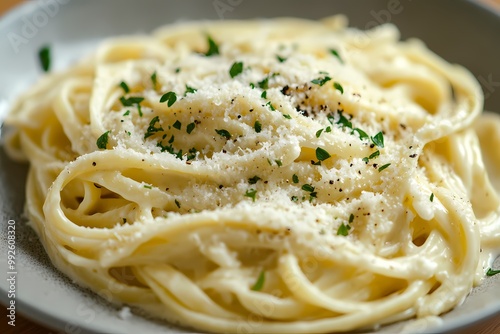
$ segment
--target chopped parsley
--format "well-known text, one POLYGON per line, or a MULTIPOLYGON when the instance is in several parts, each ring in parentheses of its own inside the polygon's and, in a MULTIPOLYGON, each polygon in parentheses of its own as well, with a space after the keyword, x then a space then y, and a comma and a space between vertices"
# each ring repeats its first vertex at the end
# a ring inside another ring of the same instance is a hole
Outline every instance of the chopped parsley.
POLYGON ((251 290, 255 291, 259 291, 263 288, 265 281, 265 271, 261 271, 261 272, 258 277, 256 282, 255 283, 251 288, 251 290))
POLYGON ((299 200, 297 196, 291 196, 291 201, 294 202, 298 202, 298 200, 299 200))
POLYGON ((153 89, 156 89, 157 83, 157 72, 155 71, 151 76, 151 78, 150 76, 153 85, 153 89))
POLYGON ((338 82, 334 82, 334 85, 333 83, 334 88, 340 92, 342 95, 344 92, 342 85, 341 86, 338 82))
POLYGON ((175 92, 170 91, 162 96, 160 100, 160 103, 163 103, 168 101, 168 107, 170 107, 176 102, 177 98, 177 96, 175 92))
POLYGON ((262 92, 261 97, 262 98, 266 99, 267 97, 267 91, 266 90, 262 92))
POLYGON ((175 198, 174 202, 179 209, 181 207, 180 202, 176 199, 175 198))
POLYGON ((337 50, 333 49, 331 49, 329 50, 331 54, 337 58, 338 58, 338 60, 342 63, 343 63, 343 59, 340 56, 337 50))
POLYGON ((430 197, 430 201, 433 202, 434 198, 434 193, 431 193, 430 197))
POLYGON ((184 96, 187 96, 187 94, 193 94, 197 92, 197 89, 193 88, 186 84, 185 86, 186 90, 184 94, 184 96))
POLYGON ((190 122, 187 126, 186 131, 188 134, 192 134, 190 133, 195 129, 196 125, 193 121, 191 124, 190 122))
POLYGON ((123 90, 125 93, 126 94, 130 92, 130 89, 127 84, 123 81, 119 84, 120 86, 123 90))
POLYGON ((260 179, 261 181, 261 178, 257 176, 255 176, 253 177, 248 179, 248 183, 251 184, 256 184, 260 179))
POLYGON ((326 133, 330 133, 331 131, 331 127, 329 126, 327 127, 326 127, 325 131, 326 133))
POLYGON ((293 183, 299 183, 299 179, 297 175, 295 174, 293 174, 292 179, 293 183))
POLYGON ((150 185, 144 185, 144 188, 151 189, 152 189, 152 186, 150 185))
POLYGON ((150 122, 149 126, 144 136, 144 140, 145 139, 155 134, 156 132, 163 131, 163 129, 160 125, 157 129, 155 126, 156 123, 159 122, 159 116, 155 116, 150 122))
POLYGON ((279 56, 280 55, 276 55, 277 60, 281 63, 285 62, 287 59, 287 58, 279 56))
POLYGON ((127 110, 123 115, 123 116, 127 116, 130 115, 130 110, 127 110))
POLYGON ((368 139, 369 138, 368 134, 364 131, 358 128, 354 128, 352 131, 352 135, 355 132, 357 132, 359 136, 360 140, 368 139))
MULTIPOLYGON (((336 124, 341 125, 342 128, 346 127, 352 129, 352 122, 351 122, 344 116, 342 111, 338 111, 339 115, 339 119, 336 123, 336 124)), ((333 115, 330 114, 328 117, 329 121, 332 122, 333 120, 333 115)))
POLYGON ((315 188, 316 187, 314 187, 309 184, 305 184, 303 185, 302 185, 301 189, 307 192, 311 192, 310 193, 314 192, 315 188))
POLYGON ((275 160, 275 161, 278 166, 278 167, 282 167, 282 161, 278 159, 279 160, 275 160))
POLYGON ((347 224, 342 223, 339 227, 337 231, 337 235, 348 236, 348 232, 351 228, 351 226, 347 224))
POLYGON ((187 156, 187 161, 192 160, 196 158, 197 149, 193 147, 194 148, 189 149, 189 154, 187 156))
POLYGON ((182 124, 179 120, 176 120, 176 121, 173 125, 174 128, 178 130, 181 130, 182 124))
POLYGON ((237 76, 242 73, 243 69, 243 63, 241 62, 235 62, 230 69, 229 73, 230 73, 231 78, 233 78, 237 76))
POLYGON ((489 268, 486 274, 488 276, 493 276, 499 274, 500 274, 500 270, 494 270, 491 268, 489 268))
POLYGON ((251 198, 253 202, 255 202, 257 190, 256 190, 252 188, 253 189, 250 189, 246 191, 244 196, 247 197, 251 198))
POLYGON ((362 159, 366 164, 367 162, 368 164, 369 160, 377 158, 380 154, 380 151, 378 150, 374 152, 368 157, 366 157, 362 159))
POLYGON ((288 114, 283 114, 283 117, 287 119, 292 119, 292 117, 288 114))
POLYGON ((128 107, 135 105, 139 105, 145 99, 142 97, 128 97, 130 98, 121 97, 120 100, 123 106, 128 107))
POLYGON ((316 132, 316 137, 319 138, 324 130, 325 129, 321 129, 316 132))
POLYGON ((318 84, 316 85, 322 86, 326 83, 332 79, 328 76, 326 76, 322 78, 318 78, 311 81, 314 84, 318 84))
POLYGON ((263 81, 258 82, 258 85, 260 88, 265 90, 269 88, 269 76, 262 80, 263 81))
POLYGON ((389 163, 387 164, 386 164, 382 166, 379 168, 378 169, 379 173, 380 172, 384 170, 390 166, 391 164, 389 163))
POLYGON ((38 54, 39 58, 40 64, 44 72, 48 72, 50 70, 51 62, 51 50, 49 46, 45 46, 40 49, 38 54))
POLYGON ((210 35, 207 35, 207 41, 209 46, 208 50, 205 54, 205 56, 210 57, 210 56, 219 55, 219 48, 215 41, 212 39, 210 35))
POLYGON ((222 137, 226 138, 228 141, 231 137, 231 134, 226 130, 225 129, 221 129, 219 130, 217 129, 215 130, 217 134, 218 134, 222 137))
POLYGON ((260 133, 262 129, 262 126, 260 122, 259 121, 255 121, 254 126, 254 130, 255 128, 256 133, 260 133))
POLYGON ((269 107, 271 111, 275 111, 276 109, 271 102, 270 100, 269 102, 267 102, 266 106, 270 106, 269 107))
POLYGON ((108 136, 111 131, 109 130, 105 132, 97 139, 96 144, 99 149, 105 149, 107 148, 108 140, 108 136))
POLYGON ((373 137, 371 137, 372 143, 381 148, 384 148, 384 139, 383 134, 384 133, 380 132, 373 137))
POLYGON ((325 150, 319 147, 316 150, 316 156, 319 161, 323 161, 331 157, 331 155, 325 150))

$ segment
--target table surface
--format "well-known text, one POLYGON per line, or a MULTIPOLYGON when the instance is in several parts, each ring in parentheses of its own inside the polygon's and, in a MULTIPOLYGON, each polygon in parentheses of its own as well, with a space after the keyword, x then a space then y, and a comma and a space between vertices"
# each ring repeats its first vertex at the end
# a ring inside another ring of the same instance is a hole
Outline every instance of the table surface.
MULTIPOLYGON (((16 326, 14 327, 8 325, 6 320, 0 320, 0 333, 7 334, 29 334, 33 333, 38 334, 56 334, 56 332, 37 324, 18 314, 16 316, 16 326)), ((454 334, 496 334, 500 333, 500 314, 492 318, 477 324, 463 331, 454 334)), ((7 11, 13 7, 24 1, 25 0, 0 0, 0 15, 7 11)), ((500 12, 500 0, 479 0, 490 6, 500 12)), ((3 308, 5 315, 1 318, 6 319, 6 308, 3 308)))

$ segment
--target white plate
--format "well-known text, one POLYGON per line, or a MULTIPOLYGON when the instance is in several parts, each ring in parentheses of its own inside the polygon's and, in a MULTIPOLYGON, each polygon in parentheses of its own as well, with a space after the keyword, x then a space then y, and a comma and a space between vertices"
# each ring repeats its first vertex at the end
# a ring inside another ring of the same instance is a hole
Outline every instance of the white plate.
MULTIPOLYGON (((0 19, 0 63, 2 67, 0 78, 0 123, 13 98, 41 75, 36 54, 43 44, 52 44, 54 70, 61 69, 95 48, 97 42, 107 37, 124 34, 146 33, 161 25, 184 19, 220 19, 286 16, 317 18, 344 12, 357 27, 364 28, 374 24, 389 21, 395 23, 406 37, 413 36, 421 38, 435 51, 450 61, 462 63, 474 72, 485 90, 487 109, 500 111, 500 91, 498 87, 500 50, 498 35, 500 28, 500 17, 467 1, 418 2, 409 0, 391 1, 323 1, 319 0, 297 1, 226 0, 168 1, 134 1, 130 0, 110 1, 41 0, 27 3, 0 19), (388 3, 396 3, 399 5, 388 7, 388 3), (424 25, 421 14, 426 16, 424 25)), ((139 333, 178 332, 182 330, 162 322, 135 315, 121 320, 120 310, 90 292, 75 285, 53 268, 35 234, 21 216, 24 199, 24 182, 27 166, 17 164, 11 161, 0 147, 0 208, 1 218, 0 269, 7 276, 7 226, 10 219, 16 222, 16 311, 45 325, 69 333, 139 333)), ((474 289, 463 305, 443 316, 441 324, 414 323, 429 332, 447 332, 463 327, 500 312, 500 275, 487 279, 481 287, 474 289)), ((4 304, 9 303, 7 281, 3 278, 0 282, 0 301, 4 304)), ((408 323, 400 323, 381 330, 381 332, 398 332, 408 323)), ((500 268, 500 258, 495 265, 500 268)))

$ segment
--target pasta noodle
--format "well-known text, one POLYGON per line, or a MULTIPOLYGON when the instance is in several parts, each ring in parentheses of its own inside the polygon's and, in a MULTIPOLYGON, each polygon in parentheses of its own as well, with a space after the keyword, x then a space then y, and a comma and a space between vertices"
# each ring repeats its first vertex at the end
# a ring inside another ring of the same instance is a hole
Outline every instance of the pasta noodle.
POLYGON ((499 199, 500 117, 484 112, 481 88, 469 72, 434 55, 418 40, 399 41, 399 31, 389 24, 364 32, 346 27, 346 19, 338 16, 318 21, 295 19, 183 23, 162 28, 151 35, 118 38, 104 42, 95 53, 64 72, 49 74, 17 99, 6 122, 11 128, 6 147, 11 157, 30 161, 26 193, 26 213, 55 266, 79 284, 89 288, 110 301, 134 306, 174 323, 211 332, 317 333, 369 328, 403 319, 439 315, 459 305, 475 285, 480 284, 500 245, 499 199))

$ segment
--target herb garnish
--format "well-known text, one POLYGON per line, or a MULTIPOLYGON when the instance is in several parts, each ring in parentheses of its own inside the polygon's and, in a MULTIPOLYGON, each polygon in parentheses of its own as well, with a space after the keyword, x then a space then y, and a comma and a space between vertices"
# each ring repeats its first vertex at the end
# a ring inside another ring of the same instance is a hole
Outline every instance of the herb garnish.
POLYGON ((380 132, 373 137, 371 137, 372 142, 377 146, 381 148, 384 148, 384 139, 383 134, 384 133, 380 132))
POLYGON ((434 198, 434 193, 431 193, 430 197, 430 201, 433 202, 434 198))
POLYGON ((230 69, 229 73, 230 73, 231 78, 233 78, 237 76, 242 73, 243 69, 243 63, 241 62, 235 62, 230 69))
POLYGON ((360 140, 368 139, 369 138, 368 134, 364 131, 358 128, 354 128, 351 133, 352 134, 356 131, 359 135, 360 140))
POLYGON ((121 96, 120 101, 123 105, 124 106, 129 107, 131 106, 140 104, 144 99, 143 97, 130 97, 128 98, 122 97, 121 96))
POLYGON ((283 117, 287 119, 292 119, 292 117, 288 114, 283 114, 283 117))
POLYGON ((488 276, 493 276, 499 274, 500 274, 500 270, 494 270, 491 268, 489 268, 486 274, 488 276))
POLYGON ((44 72, 48 72, 50 70, 51 62, 51 50, 49 46, 45 46, 40 49, 38 54, 40 62, 40 64, 44 72))
POLYGON ((318 78, 311 81, 312 83, 322 86, 326 83, 332 79, 328 76, 323 77, 325 78, 318 78))
POLYGON ((279 160, 275 160, 275 161, 278 166, 278 167, 282 167, 282 161, 278 159, 279 160))
POLYGON ((253 286, 252 286, 251 290, 255 291, 259 291, 263 288, 265 281, 265 271, 261 271, 257 280, 253 286))
POLYGON ((253 189, 250 189, 246 191, 244 196, 247 197, 251 198, 253 202, 255 202, 255 198, 256 196, 257 190, 256 190, 252 188, 253 189))
POLYGON ((260 88, 265 90, 269 88, 269 76, 262 80, 263 81, 258 82, 258 85, 260 88))
POLYGON ((215 130, 217 134, 218 134, 222 137, 226 138, 228 141, 231 137, 231 135, 227 130, 223 129, 217 130, 217 129, 215 130))
POLYGON ((253 177, 248 179, 248 183, 251 184, 256 184, 260 179, 261 181, 261 178, 257 176, 255 176, 253 177))
POLYGON ((123 81, 120 83, 120 87, 124 90, 125 94, 126 94, 130 92, 130 89, 127 84, 123 81))
POLYGON ((293 174, 292 179, 293 183, 298 183, 299 181, 299 179, 297 175, 295 174, 293 174))
POLYGON ((267 102, 266 106, 270 106, 269 107, 271 111, 275 111, 276 110, 274 106, 272 104, 270 100, 269 102, 267 102))
POLYGON ((347 225, 343 223, 339 226, 337 233, 337 235, 348 236, 348 232, 351 228, 351 226, 347 224, 347 225))
POLYGON ((262 129, 262 126, 260 122, 259 121, 255 121, 254 126, 254 130, 255 128, 256 133, 260 133, 262 129))
POLYGON ((385 169, 391 165, 389 162, 388 164, 386 164, 382 166, 379 168, 378 169, 379 172, 383 171, 385 169))
POLYGON ((325 129, 321 129, 316 132, 316 137, 319 138, 324 130, 325 129))
POLYGON ((262 98, 266 99, 267 97, 267 92, 268 91, 264 90, 261 95, 261 99, 262 98))
POLYGON ((285 62, 287 59, 287 58, 279 56, 280 55, 276 55, 277 60, 281 63, 285 62))
POLYGON ((325 150, 319 147, 316 150, 316 156, 319 161, 323 161, 331 157, 331 155, 325 150))
POLYGON ((340 56, 337 50, 333 49, 330 49, 330 53, 336 57, 337 57, 340 62, 343 63, 343 59, 340 56))
POLYGON ((215 55, 219 55, 219 50, 218 46, 215 42, 211 37, 210 35, 207 35, 207 40, 209 47, 208 51, 205 54, 205 56, 209 57, 215 55))
POLYGON ((108 136, 111 131, 112 130, 109 130, 105 132, 97 139, 96 144, 99 149, 106 149, 108 142, 108 136))
POLYGON ((334 88, 340 92, 342 95, 344 92, 343 88, 338 82, 334 82, 333 87, 334 85, 334 88))
POLYGON ((168 101, 168 107, 170 107, 176 102, 177 98, 177 96, 175 92, 170 91, 162 96, 160 100, 160 103, 164 103, 164 102, 168 101))
POLYGON ((184 94, 184 96, 187 96, 188 92, 189 93, 193 94, 197 92, 197 89, 194 88, 189 86, 189 85, 186 84, 185 86, 186 90, 184 94))
POLYGON ((127 110, 123 115, 123 116, 127 116, 130 115, 130 110, 127 110))
POLYGON ((301 189, 307 192, 311 192, 310 193, 314 192, 315 188, 316 187, 314 187, 309 184, 305 184, 303 185, 302 185, 301 189))
POLYGON ((152 189, 152 186, 150 185, 144 185, 144 188, 151 189, 152 189))
POLYGON ((155 71, 151 76, 151 78, 150 76, 153 85, 153 89, 156 89, 157 83, 157 72, 155 71))
POLYGON ((175 198, 174 202, 179 209, 181 207, 180 202, 176 199, 175 198))
POLYGON ((163 129, 160 125, 157 129, 155 126, 156 123, 159 122, 159 116, 155 116, 150 122, 149 126, 144 136, 144 140, 145 139, 153 135, 154 135, 154 133, 161 131, 163 131, 163 129))
POLYGON ((196 125, 193 121, 191 124, 190 122, 187 126, 186 131, 188 134, 192 134, 190 133, 195 129, 196 125))
POLYGON ((176 121, 173 125, 174 128, 178 130, 181 130, 182 124, 179 120, 176 120, 176 121))

